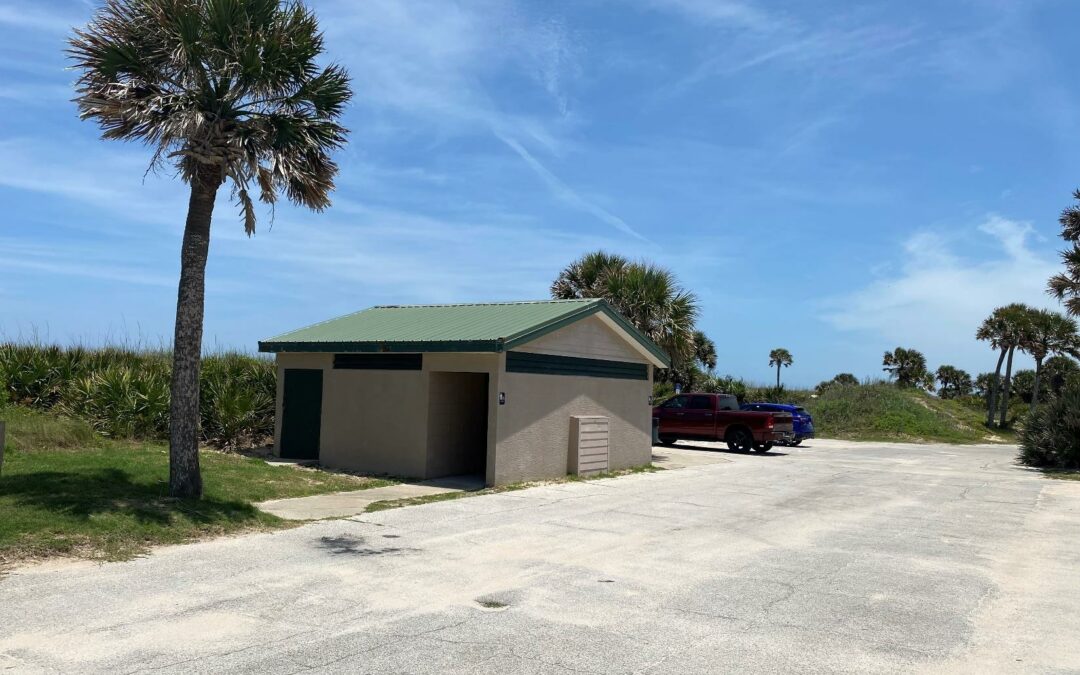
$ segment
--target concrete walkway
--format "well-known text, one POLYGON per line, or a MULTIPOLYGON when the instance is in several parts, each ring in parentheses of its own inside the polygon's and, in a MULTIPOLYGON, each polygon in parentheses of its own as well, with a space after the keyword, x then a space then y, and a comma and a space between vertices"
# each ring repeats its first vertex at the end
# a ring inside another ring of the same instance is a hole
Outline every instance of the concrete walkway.
POLYGON ((287 520, 314 520, 354 516, 363 513, 371 503, 480 489, 484 487, 483 479, 478 476, 455 476, 416 483, 404 483, 377 488, 284 499, 272 500, 256 504, 259 509, 287 520))

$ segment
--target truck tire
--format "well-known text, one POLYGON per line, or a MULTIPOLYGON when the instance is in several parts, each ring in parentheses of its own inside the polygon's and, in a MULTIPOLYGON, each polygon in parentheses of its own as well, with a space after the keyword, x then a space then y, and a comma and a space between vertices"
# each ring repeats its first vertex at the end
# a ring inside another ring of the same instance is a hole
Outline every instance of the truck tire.
POLYGON ((675 444, 677 440, 676 438, 668 436, 659 436, 659 441, 661 445, 666 446, 671 446, 675 444))
POLYGON ((751 432, 747 429, 737 427, 728 431, 725 439, 730 450, 738 452, 748 452, 754 447, 754 441, 751 432))
POLYGON ((771 450, 774 446, 774 442, 767 442, 763 443, 754 443, 754 450, 758 452, 767 452, 771 450))

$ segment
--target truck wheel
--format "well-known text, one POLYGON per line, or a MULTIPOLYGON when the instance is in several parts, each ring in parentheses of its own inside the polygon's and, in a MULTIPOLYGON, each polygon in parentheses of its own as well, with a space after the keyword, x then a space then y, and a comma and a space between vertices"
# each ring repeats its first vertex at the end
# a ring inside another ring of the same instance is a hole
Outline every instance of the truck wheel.
POLYGON ((803 439, 802 438, 798 438, 791 442, 787 444, 793 447, 795 447, 800 445, 803 439))
POLYGON ((675 444, 677 440, 676 438, 668 436, 660 436, 659 439, 660 444, 666 446, 671 446, 675 444))
POLYGON ((753 448, 754 442, 753 438, 750 432, 745 429, 738 428, 729 432, 726 439, 729 450, 740 452, 748 452, 753 448))
POLYGON ((767 452, 774 447, 774 442, 766 442, 764 443, 754 443, 754 450, 760 452, 767 452))

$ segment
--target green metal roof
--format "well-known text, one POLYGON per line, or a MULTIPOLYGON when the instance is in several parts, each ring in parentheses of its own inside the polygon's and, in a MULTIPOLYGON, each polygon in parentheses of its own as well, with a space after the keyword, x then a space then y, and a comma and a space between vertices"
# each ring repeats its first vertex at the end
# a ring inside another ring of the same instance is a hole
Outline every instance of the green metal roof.
POLYGON ((610 317, 666 367, 671 361, 662 350, 601 299, 581 299, 441 305, 400 305, 378 306, 283 334, 259 343, 259 351, 270 352, 501 352, 525 343, 598 312, 610 317))

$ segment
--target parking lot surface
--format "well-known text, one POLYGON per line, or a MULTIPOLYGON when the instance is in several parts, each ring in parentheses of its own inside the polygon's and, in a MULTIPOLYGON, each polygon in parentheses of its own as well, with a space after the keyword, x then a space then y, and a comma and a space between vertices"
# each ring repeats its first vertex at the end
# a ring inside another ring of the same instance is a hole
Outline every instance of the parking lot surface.
POLYGON ((673 469, 612 479, 560 484, 324 521, 289 530, 166 548, 127 563, 51 565, 21 570, 0 579, 0 669, 16 672, 491 673, 903 672, 1077 672, 1080 660, 1080 482, 1052 480, 1013 465, 1014 448, 996 446, 903 445, 814 441, 805 447, 748 455, 718 452, 712 444, 656 449, 673 469))

